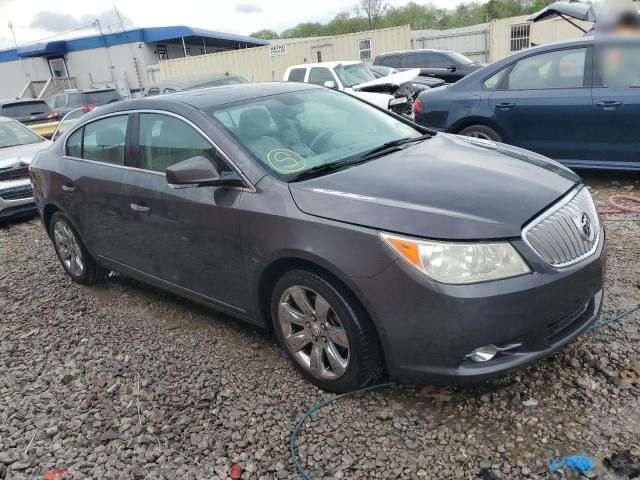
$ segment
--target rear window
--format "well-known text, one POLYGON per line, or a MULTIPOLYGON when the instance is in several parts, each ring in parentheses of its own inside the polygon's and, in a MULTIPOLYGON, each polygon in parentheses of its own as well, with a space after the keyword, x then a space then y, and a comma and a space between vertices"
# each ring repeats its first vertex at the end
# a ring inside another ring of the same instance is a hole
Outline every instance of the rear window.
POLYGON ((295 68, 297 69, 292 69, 289 74, 288 81, 291 82, 304 82, 306 71, 306 69, 302 68, 295 68))
POLYGON ((52 111, 48 104, 43 101, 36 101, 34 102, 23 102, 12 104, 6 104, 2 106, 2 115, 12 117, 19 117, 42 114, 52 111))
POLYGON ((115 90, 108 90, 106 91, 90 92, 86 92, 82 95, 84 95, 85 104, 90 105, 94 105, 99 106, 121 100, 122 98, 119 93, 115 90))

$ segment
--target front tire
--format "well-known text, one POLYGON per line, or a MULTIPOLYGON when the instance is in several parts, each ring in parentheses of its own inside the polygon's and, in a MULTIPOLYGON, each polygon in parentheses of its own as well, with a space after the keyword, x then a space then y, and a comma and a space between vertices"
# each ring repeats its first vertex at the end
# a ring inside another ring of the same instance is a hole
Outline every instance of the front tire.
POLYGON ((459 134, 464 136, 497 142, 502 142, 501 136, 495 130, 490 127, 483 125, 472 125, 461 130, 459 134))
POLYGON ((68 275, 77 283, 86 285, 95 283, 103 280, 107 278, 109 271, 97 264, 90 255, 77 233, 66 216, 60 212, 56 212, 51 218, 49 225, 49 233, 54 245, 55 250, 60 262, 68 275))
POLYGON ((317 274, 303 270, 294 270, 283 275, 276 284, 272 294, 271 309, 275 332, 279 342, 289 358, 306 379, 323 390, 339 393, 349 392, 365 386, 380 374, 382 363, 382 355, 376 333, 366 313, 359 304, 339 286, 317 274))

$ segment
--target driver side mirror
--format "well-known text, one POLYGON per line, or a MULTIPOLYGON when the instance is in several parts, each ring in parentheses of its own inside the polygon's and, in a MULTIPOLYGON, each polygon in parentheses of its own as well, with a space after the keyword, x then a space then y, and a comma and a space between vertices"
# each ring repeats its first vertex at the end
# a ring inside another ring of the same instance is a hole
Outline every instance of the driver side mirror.
POLYGON ((336 82, 332 80, 328 81, 325 81, 323 85, 324 85, 324 87, 332 89, 336 89, 337 87, 336 82))
POLYGON ((170 185, 189 187, 219 186, 226 187, 243 187, 244 185, 242 180, 236 172, 224 172, 220 174, 217 169, 210 160, 202 156, 197 156, 172 165, 165 170, 167 181, 170 185))
POLYGON ((445 68, 448 70, 448 71, 453 73, 454 72, 458 69, 457 68, 455 65, 450 65, 445 68))

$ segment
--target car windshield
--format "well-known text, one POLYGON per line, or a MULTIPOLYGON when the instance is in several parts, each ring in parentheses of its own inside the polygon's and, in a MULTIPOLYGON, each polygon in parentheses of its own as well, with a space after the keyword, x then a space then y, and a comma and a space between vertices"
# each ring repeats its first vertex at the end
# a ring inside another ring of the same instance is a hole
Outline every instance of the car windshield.
POLYGON ((121 100, 121 98, 118 92, 114 90, 106 90, 108 91, 86 92, 84 94, 84 101, 86 105, 94 105, 99 106, 121 100))
POLYGON ((36 134, 31 130, 18 122, 14 121, 8 121, 6 122, 0 122, 0 149, 22 145, 34 144, 44 141, 44 139, 36 134))
POLYGON ((288 181, 313 168, 355 159, 387 143, 420 136, 422 132, 402 121, 348 95, 328 89, 315 89, 275 95, 208 109, 208 113, 218 122, 258 161, 277 177, 288 181))
POLYGON ((447 55, 452 58, 460 64, 463 65, 468 65, 472 64, 477 63, 464 55, 457 52, 449 51, 451 52, 447 52, 447 55))
POLYGON ((335 71, 343 85, 343 86, 348 88, 359 84, 371 81, 377 79, 368 66, 358 62, 357 64, 345 65, 340 64, 335 67, 335 71))

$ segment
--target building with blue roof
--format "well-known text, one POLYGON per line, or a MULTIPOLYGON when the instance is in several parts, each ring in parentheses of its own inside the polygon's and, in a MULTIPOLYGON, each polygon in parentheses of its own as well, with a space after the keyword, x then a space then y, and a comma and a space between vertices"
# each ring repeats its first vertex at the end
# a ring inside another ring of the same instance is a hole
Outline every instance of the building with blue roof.
POLYGON ((28 97, 33 96, 47 97, 64 87, 71 88, 116 87, 125 98, 141 95, 147 84, 155 80, 159 62, 165 60, 268 45, 267 41, 244 36, 184 26, 169 26, 165 27, 139 28, 67 39, 58 39, 23 45, 13 49, 0 50, 0 98, 28 97))

